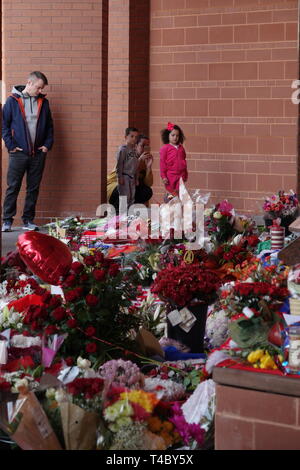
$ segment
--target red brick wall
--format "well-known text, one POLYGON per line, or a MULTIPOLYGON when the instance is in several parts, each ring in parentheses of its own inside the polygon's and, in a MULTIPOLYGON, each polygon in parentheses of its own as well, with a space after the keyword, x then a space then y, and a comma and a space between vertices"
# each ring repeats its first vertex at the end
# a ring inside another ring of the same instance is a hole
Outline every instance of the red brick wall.
POLYGON ((151 140, 155 158, 155 199, 160 201, 163 190, 159 176, 158 151, 161 144, 159 132, 169 120, 182 126, 187 138, 186 145, 189 172, 188 189, 200 188, 204 192, 211 192, 211 203, 228 198, 239 212, 258 212, 262 197, 280 189, 297 189, 297 120, 298 106, 291 103, 291 84, 298 76, 297 25, 297 1, 232 0, 151 0, 150 71, 150 120, 151 140))
POLYGON ((112 169, 115 165, 115 156, 118 146, 123 143, 125 128, 129 126, 137 127, 143 133, 148 134, 149 112, 149 34, 150 0, 109 0, 109 36, 108 59, 108 168, 112 169))
MULTIPOLYGON (((103 183, 106 173, 106 114, 101 102, 105 77, 102 81, 102 68, 106 66, 102 48, 107 48, 107 39, 102 42, 102 21, 107 24, 107 1, 71 0, 67 2, 42 0, 30 0, 26 2, 3 0, 3 36, 4 74, 3 78, 6 88, 6 96, 10 91, 12 85, 25 83, 28 73, 34 70, 41 70, 49 79, 48 96, 53 114, 55 129, 55 146, 48 156, 37 208, 37 219, 39 223, 50 217, 77 214, 94 216, 101 197, 105 192, 105 182, 103 183)), ((2 191, 6 188, 5 180, 7 162, 6 151, 4 151, 2 191)), ((24 192, 23 188, 18 201, 18 216, 20 216, 23 204, 24 192)))
POLYGON ((216 393, 217 397, 215 423, 215 450, 300 450, 300 417, 299 412, 300 398, 291 396, 269 393, 221 385, 217 385, 216 393))

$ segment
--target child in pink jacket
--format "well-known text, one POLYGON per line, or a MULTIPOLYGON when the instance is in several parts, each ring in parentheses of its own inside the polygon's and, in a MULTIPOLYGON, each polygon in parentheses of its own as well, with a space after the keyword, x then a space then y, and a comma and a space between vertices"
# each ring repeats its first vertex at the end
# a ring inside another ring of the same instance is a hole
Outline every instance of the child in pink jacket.
POLYGON ((184 143, 185 137, 180 127, 169 122, 167 128, 162 130, 161 133, 162 140, 164 144, 160 150, 160 171, 161 177, 166 189, 167 193, 166 201, 172 197, 178 195, 180 178, 182 178, 185 183, 188 179, 188 175, 185 150, 182 144, 184 143))

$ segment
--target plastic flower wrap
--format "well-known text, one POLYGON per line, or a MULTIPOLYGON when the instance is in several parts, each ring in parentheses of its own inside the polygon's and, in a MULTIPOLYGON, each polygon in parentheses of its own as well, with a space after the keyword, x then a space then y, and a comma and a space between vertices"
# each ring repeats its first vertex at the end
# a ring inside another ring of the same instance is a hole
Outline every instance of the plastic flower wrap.
POLYGON ((243 349, 266 348, 269 344, 268 336, 271 328, 277 323, 282 323, 282 316, 279 309, 282 304, 288 296, 289 292, 287 288, 281 285, 281 277, 277 283, 274 276, 272 282, 267 280, 268 272, 264 281, 238 282, 226 285, 222 288, 220 302, 222 307, 230 319, 229 326, 229 332, 231 337, 236 344, 243 349))
POLYGON ((103 380, 98 377, 88 378, 78 377, 66 384, 65 388, 51 389, 47 389, 46 396, 48 400, 45 405, 49 415, 55 422, 59 421, 59 425, 63 431, 63 437, 65 448, 69 450, 91 450, 96 449, 97 433, 97 429, 101 419, 102 401, 102 395, 104 384, 103 380))
POLYGON ((228 326, 229 320, 225 310, 221 309, 217 304, 209 311, 206 323, 206 336, 209 342, 209 346, 213 349, 218 347, 222 345, 226 340, 229 336, 228 326))
POLYGON ((186 395, 186 391, 184 386, 171 380, 163 380, 159 378, 153 377, 147 377, 145 380, 144 390, 148 392, 154 392, 160 400, 175 401, 183 399, 186 395))

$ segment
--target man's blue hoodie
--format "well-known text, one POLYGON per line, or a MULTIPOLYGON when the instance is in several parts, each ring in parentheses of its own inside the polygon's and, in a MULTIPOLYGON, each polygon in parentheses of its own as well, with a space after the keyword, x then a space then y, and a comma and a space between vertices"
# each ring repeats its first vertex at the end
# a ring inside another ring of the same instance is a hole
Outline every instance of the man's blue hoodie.
POLYGON ((34 143, 31 138, 32 133, 28 126, 24 105, 24 98, 21 96, 25 86, 17 86, 13 88, 13 92, 8 98, 3 108, 2 129, 2 137, 9 152, 16 147, 22 148, 24 153, 28 155, 34 155, 37 151, 39 147, 45 146, 49 151, 52 147, 53 143, 53 123, 48 101, 43 94, 38 95, 36 99, 37 105, 37 122, 34 143))

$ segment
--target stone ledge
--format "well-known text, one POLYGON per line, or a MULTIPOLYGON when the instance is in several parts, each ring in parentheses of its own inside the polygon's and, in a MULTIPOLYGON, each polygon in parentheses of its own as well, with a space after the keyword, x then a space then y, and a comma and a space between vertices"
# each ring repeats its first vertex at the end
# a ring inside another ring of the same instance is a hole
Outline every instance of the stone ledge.
POLYGON ((239 369, 222 368, 215 367, 213 370, 213 380, 218 384, 224 385, 267 392, 277 394, 300 397, 300 375, 299 379, 285 376, 279 376, 266 373, 246 371, 239 369))

